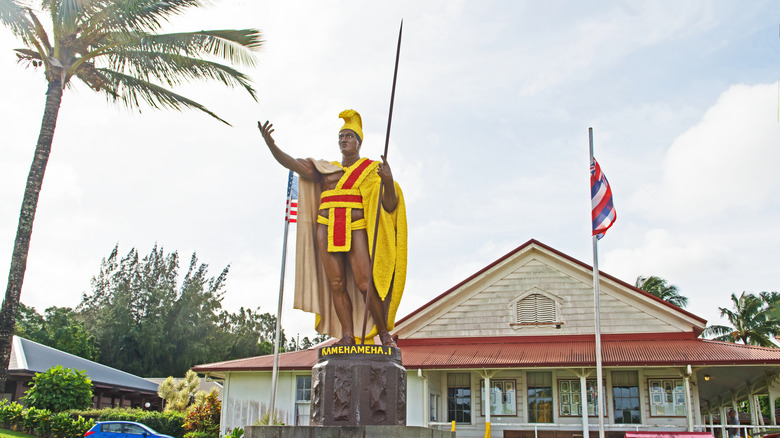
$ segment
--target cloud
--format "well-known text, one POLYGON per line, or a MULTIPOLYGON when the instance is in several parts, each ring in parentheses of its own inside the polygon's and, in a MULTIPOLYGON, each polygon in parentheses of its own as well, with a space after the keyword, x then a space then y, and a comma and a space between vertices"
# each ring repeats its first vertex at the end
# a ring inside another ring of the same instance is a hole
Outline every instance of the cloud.
POLYGON ((637 193, 632 202, 643 205, 646 213, 660 219, 678 221, 696 221, 715 214, 723 214, 736 219, 749 213, 765 210, 771 205, 776 206, 780 188, 780 175, 777 171, 777 164, 780 160, 780 124, 777 119, 777 84, 733 85, 720 96, 715 104, 706 111, 699 122, 674 140, 667 153, 663 164, 664 174, 661 181, 649 184, 637 193))

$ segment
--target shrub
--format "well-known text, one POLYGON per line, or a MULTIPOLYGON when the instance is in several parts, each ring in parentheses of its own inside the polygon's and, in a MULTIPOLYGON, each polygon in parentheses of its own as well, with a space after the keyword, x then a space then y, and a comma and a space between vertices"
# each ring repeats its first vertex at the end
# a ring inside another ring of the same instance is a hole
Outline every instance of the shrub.
POLYGON ((240 427, 236 427, 227 434, 226 433, 225 438, 242 438, 244 435, 244 429, 240 427))
POLYGON ((203 403, 199 405, 194 405, 188 408, 187 416, 185 420, 184 427, 189 433, 184 438, 218 438, 219 434, 221 404, 216 391, 212 391, 204 399, 203 403), (190 435, 191 432, 201 432, 205 434, 196 436, 190 435))
POLYGON ((40 436, 48 435, 51 431, 51 418, 52 412, 47 409, 38 409, 34 407, 29 407, 23 411, 23 417, 22 421, 25 431, 40 436))
POLYGON ((9 429, 20 430, 40 436, 50 436, 54 438, 83 438, 84 434, 94 425, 94 420, 81 417, 73 418, 68 412, 53 413, 46 409, 40 409, 33 407, 25 408, 20 404, 3 400, 0 404, 0 422, 9 429))
POLYGON ((26 393, 22 400, 29 406, 44 409, 48 409, 54 412, 61 412, 71 409, 86 409, 92 405, 93 394, 91 381, 83 371, 68 369, 58 365, 42 373, 36 373, 33 379, 33 385, 26 393))
POLYGON ((95 423, 92 419, 88 420, 80 416, 76 420, 72 419, 68 413, 60 412, 51 416, 51 433, 54 438, 81 438, 95 423))
POLYGON ((190 431, 190 432, 185 433, 184 438, 213 438, 214 436, 212 433, 200 431, 190 431))
POLYGON ((17 403, 13 402, 3 405, 2 410, 2 414, 0 417, 3 423, 10 427, 13 430, 17 430, 18 425, 22 424, 24 407, 17 403))
POLYGON ((80 438, 84 437, 85 433, 95 425, 95 421, 90 419, 88 420, 83 417, 79 416, 76 420, 72 420, 69 432, 68 438, 80 438))

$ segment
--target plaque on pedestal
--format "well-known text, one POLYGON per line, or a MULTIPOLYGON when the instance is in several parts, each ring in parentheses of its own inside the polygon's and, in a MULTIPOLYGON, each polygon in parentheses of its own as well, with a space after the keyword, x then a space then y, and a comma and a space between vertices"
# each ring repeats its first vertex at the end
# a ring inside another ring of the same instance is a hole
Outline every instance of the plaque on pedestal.
POLYGON ((312 369, 312 403, 311 424, 320 426, 406 425, 406 372, 401 363, 401 353, 399 348, 377 345, 353 345, 351 346, 329 346, 320 348, 318 362, 312 369))

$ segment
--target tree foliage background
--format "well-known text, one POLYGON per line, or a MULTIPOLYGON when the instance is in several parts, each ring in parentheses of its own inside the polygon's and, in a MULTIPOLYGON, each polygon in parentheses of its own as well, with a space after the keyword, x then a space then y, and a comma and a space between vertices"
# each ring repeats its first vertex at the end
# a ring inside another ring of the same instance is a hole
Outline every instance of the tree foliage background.
POLYGON ((776 348, 778 346, 774 341, 780 332, 780 292, 760 292, 757 296, 743 291, 738 297, 734 292, 731 296, 731 308, 719 307, 722 317, 728 321, 729 325, 709 325, 702 335, 713 337, 717 340, 736 343, 741 342, 746 345, 753 345, 776 348))
MULTIPOLYGON (((98 274, 91 280, 91 291, 83 295, 82 300, 75 310, 66 308, 50 308, 41 316, 32 308, 24 307, 16 333, 31 340, 76 354, 96 350, 92 358, 103 364, 141 376, 182 376, 193 365, 272 353, 276 316, 243 307, 235 312, 227 312, 222 306, 229 267, 225 267, 217 276, 211 276, 206 263, 199 263, 196 254, 192 255, 184 275, 180 277, 180 259, 177 252, 166 253, 163 248, 155 246, 148 255, 142 255, 134 248, 121 257, 117 246, 102 262, 98 274), (55 334, 62 332, 78 333, 69 347, 55 334)), ((285 345, 284 332, 281 345, 285 345)))

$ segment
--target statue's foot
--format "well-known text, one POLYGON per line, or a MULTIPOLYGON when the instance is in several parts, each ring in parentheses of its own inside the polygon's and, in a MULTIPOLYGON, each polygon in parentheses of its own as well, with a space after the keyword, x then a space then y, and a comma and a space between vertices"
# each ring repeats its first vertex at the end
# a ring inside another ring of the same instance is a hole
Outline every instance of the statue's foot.
POLYGON ((397 347, 397 345, 393 337, 394 336, 391 336, 389 332, 385 332, 380 334, 380 339, 382 343, 383 346, 397 347))
POLYGON ((340 346, 344 346, 355 345, 356 343, 353 335, 349 334, 347 334, 334 344, 332 345, 340 346))

